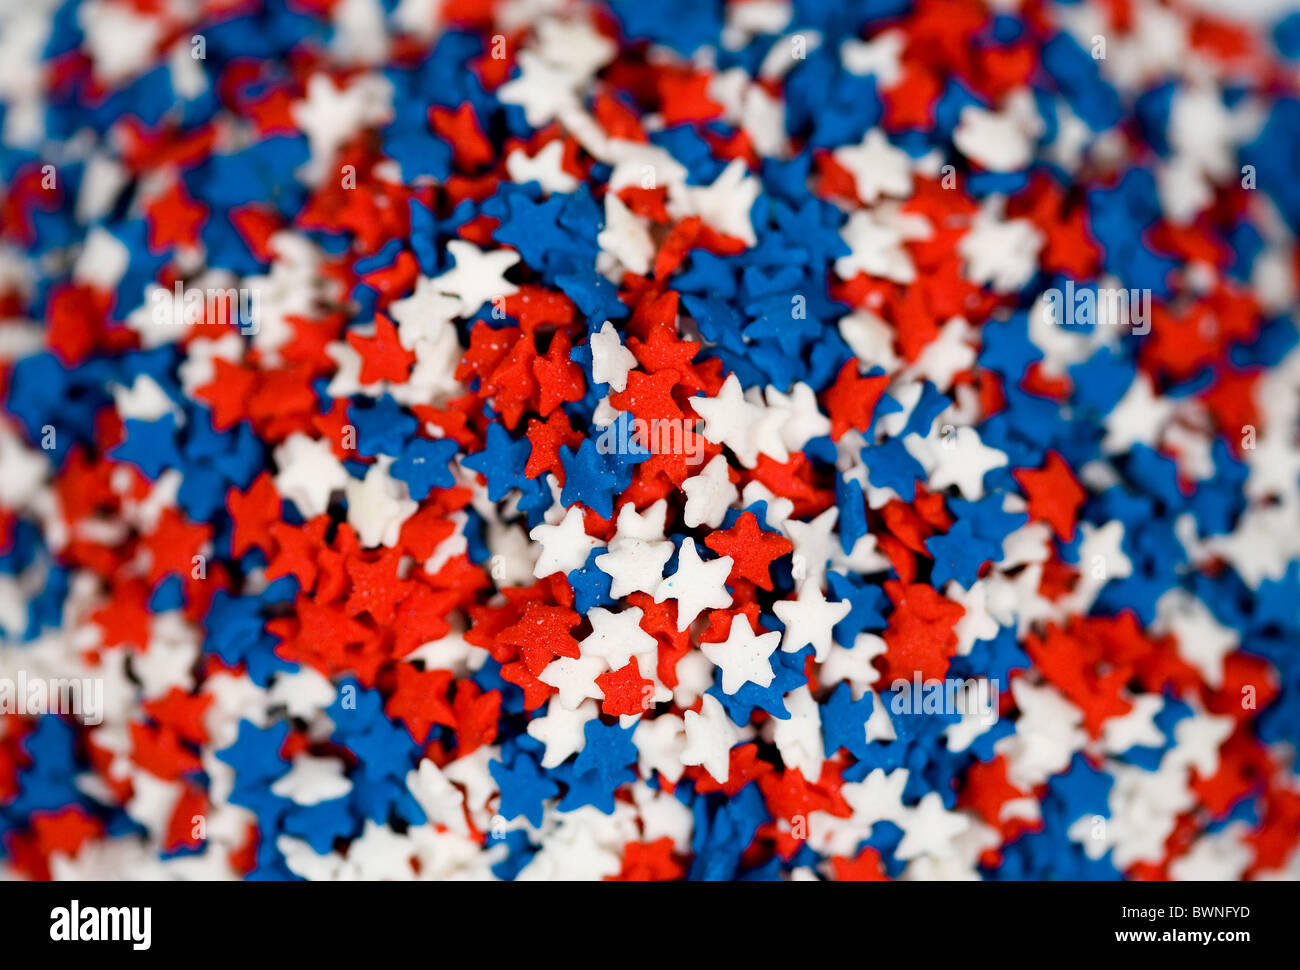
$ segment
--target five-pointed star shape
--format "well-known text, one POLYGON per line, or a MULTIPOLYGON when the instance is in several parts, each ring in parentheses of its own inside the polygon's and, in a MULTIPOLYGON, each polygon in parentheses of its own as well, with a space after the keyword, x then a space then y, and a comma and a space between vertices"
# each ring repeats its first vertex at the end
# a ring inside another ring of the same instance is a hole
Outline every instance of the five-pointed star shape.
POLYGON ((485 303, 499 297, 514 294, 519 288, 504 278, 504 273, 520 261, 519 253, 509 248, 486 252, 465 240, 452 240, 447 243, 447 249, 456 261, 454 267, 439 275, 433 281, 439 292, 456 296, 460 301, 460 316, 471 316, 485 303))
POLYGON ((775 675, 769 658, 778 647, 781 637, 776 631, 757 635, 746 616, 737 613, 732 618, 727 639, 723 642, 701 644, 701 652, 722 671, 722 690, 729 695, 734 694, 748 681, 765 688, 771 684, 775 675))
POLYGON ((683 542, 679 552, 677 569, 672 576, 663 579, 655 590, 654 597, 656 603, 661 603, 667 599, 674 599, 677 603, 677 627, 680 632, 686 630, 702 610, 729 607, 733 598, 726 588, 726 582, 733 564, 733 559, 727 555, 705 563, 699 556, 693 538, 687 537, 683 542))
POLYGON ((590 536, 585 532, 583 512, 576 506, 572 506, 565 513, 564 517, 558 525, 541 524, 532 529, 528 536, 542 547, 533 571, 534 577, 541 578, 557 572, 567 573, 583 567, 591 550, 604 545, 601 541, 590 536))
POLYGON ((785 600, 776 603, 772 609, 786 627, 781 646, 784 652, 796 652, 808 644, 814 645, 815 661, 819 663, 825 660, 833 645, 832 628, 849 614, 853 605, 848 600, 828 601, 819 588, 805 588, 796 600, 785 600))

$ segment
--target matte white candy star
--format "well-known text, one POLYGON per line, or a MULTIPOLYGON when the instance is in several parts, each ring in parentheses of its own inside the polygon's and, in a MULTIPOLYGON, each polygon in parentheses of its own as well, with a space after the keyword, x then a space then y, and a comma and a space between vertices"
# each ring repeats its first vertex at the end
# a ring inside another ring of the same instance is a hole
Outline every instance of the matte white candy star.
POLYGON ((977 686, 965 691, 962 702, 964 709, 960 712, 961 720, 946 727, 943 732, 946 739, 946 746, 949 751, 958 752, 965 750, 996 723, 998 717, 995 696, 991 692, 991 684, 987 689, 983 686, 986 682, 980 681, 977 686), (987 706, 980 696, 980 692, 989 689, 987 706))
POLYGON ((682 656, 677 666, 678 683, 673 690, 673 699, 678 707, 684 709, 692 707, 707 690, 713 686, 715 666, 700 652, 693 650, 682 656))
POLYGON ((780 643, 781 636, 777 631, 757 634, 744 614, 735 614, 732 618, 727 639, 720 643, 701 643, 702 653, 722 671, 722 690, 729 695, 734 694, 748 681, 765 688, 771 684, 775 675, 769 659, 780 643))
POLYGON ((1014 734, 998 742, 996 749, 1007 756, 1009 780, 1020 789, 1028 789, 1065 770, 1073 756, 1087 742, 1087 734, 1081 729, 1082 713, 1051 685, 1036 687, 1022 678, 1011 681, 1011 690, 1020 714, 1014 734))
POLYGON ((783 763, 789 768, 799 770, 805 779, 820 778, 825 756, 824 744, 821 731, 820 708, 806 683, 785 695, 784 702, 790 718, 772 720, 772 740, 780 752, 783 763))
POLYGON ((1193 716, 1179 720, 1174 728, 1175 748, 1165 756, 1176 764, 1184 764, 1192 768, 1203 778, 1211 778, 1217 773, 1220 759, 1220 747, 1234 731, 1237 722, 1231 717, 1198 712, 1193 716))
POLYGON ((1170 222, 1179 226, 1189 226, 1201 211, 1214 202, 1215 198, 1213 184, 1193 161, 1186 156, 1176 155, 1167 163, 1156 168, 1157 197, 1163 211, 1170 222))
POLYGON ((738 158, 732 160, 712 184, 707 186, 692 186, 682 182, 669 183, 669 212, 676 218, 697 215, 712 228, 722 233, 742 240, 749 246, 754 246, 757 242, 750 216, 750 211, 761 189, 758 179, 748 173, 744 160, 738 158))
POLYGON ((953 628, 958 640, 957 654, 963 656, 969 654, 976 641, 993 639, 999 631, 999 625, 987 610, 987 587, 983 581, 977 580, 969 590, 965 590, 954 580, 950 580, 944 590, 945 597, 962 606, 964 613, 953 628))
POLYGON ((905 816, 908 810, 902 803, 902 797, 910 772, 905 768, 898 768, 887 774, 882 768, 875 768, 860 782, 847 782, 841 788, 841 795, 854 811, 854 818, 868 825, 884 820, 897 822, 905 816))
POLYGON ((177 418, 177 424, 184 422, 184 415, 153 378, 147 374, 138 374, 132 384, 128 387, 116 383, 110 386, 117 412, 122 419, 132 418, 144 421, 156 421, 169 414, 177 418))
POLYGON ((958 250, 964 261, 966 275, 972 282, 989 286, 998 293, 1014 292, 1026 285, 1038 269, 1038 254, 1044 243, 1044 234, 1031 222, 1024 219, 1003 220, 1000 204, 988 200, 974 219, 967 233, 958 243, 958 250))
MULTIPOLYGON (((318 855, 311 845, 304 841, 285 835, 280 835, 275 842, 277 848, 284 857, 286 866, 291 872, 305 880, 313 881, 334 882, 342 878, 346 864, 339 852, 331 852, 326 855, 318 855)), ((206 857, 214 853, 205 853, 206 857)), ((55 878, 60 878, 56 873, 55 878)))
POLYGON ((678 566, 673 575, 662 580, 654 592, 656 604, 671 598, 677 602, 677 630, 685 631, 703 610, 729 607, 733 596, 724 588, 734 560, 727 555, 706 563, 700 558, 693 538, 687 537, 683 541, 678 554, 678 566))
POLYGON ((591 550, 603 546, 603 542, 590 536, 585 532, 583 512, 576 506, 571 506, 566 512, 559 525, 543 524, 533 527, 528 536, 542 547, 533 571, 534 577, 541 578, 557 572, 567 573, 580 568, 585 564, 591 550))
POLYGON ((549 699, 546 715, 532 719, 527 726, 529 736, 546 744, 541 766, 546 769, 556 768, 571 755, 582 750, 585 745, 584 724, 598 716, 599 711, 595 702, 589 699, 584 701, 575 709, 567 709, 559 696, 553 696, 549 699))
POLYGON ((681 757, 686 745, 685 721, 675 714, 663 714, 652 718, 643 718, 638 722, 633 735, 633 742, 638 751, 638 765, 644 778, 649 779, 653 771, 659 771, 671 784, 680 779, 684 768, 681 757))
POLYGON ((905 811, 898 823, 905 833, 895 852, 896 859, 909 860, 925 855, 939 857, 946 857, 954 853, 953 839, 969 827, 971 819, 959 812, 950 812, 945 808, 940 793, 932 791, 926 794, 916 806, 905 811))
POLYGON ((141 683, 143 691, 147 697, 160 697, 174 687, 189 691, 193 685, 193 669, 200 651, 197 635, 178 613, 169 612, 154 618, 147 648, 132 654, 132 671, 141 683))
POLYGON ((400 0, 392 15, 393 23, 404 32, 426 40, 431 40, 445 29, 441 17, 442 0, 400 0))
MULTIPOLYGON (((412 348, 416 355, 416 361, 404 385, 391 386, 389 391, 398 402, 410 406, 442 403, 449 397, 463 392, 463 386, 455 377, 456 367, 463 353, 453 323, 445 323, 441 332, 431 337, 417 339, 412 348)), ((426 429, 432 430, 427 423, 426 429)))
MULTIPOLYGON (((146 10, 112 4, 93 3, 76 8, 75 19, 81 34, 80 48, 92 60, 95 78, 101 83, 112 86, 123 83, 147 68, 159 43, 165 40, 165 23, 158 18, 146 15, 146 10)), ((11 18, 6 26, 16 35, 32 32, 42 37, 51 28, 48 24, 37 19, 42 8, 27 8, 9 7, 6 12, 11 18), (30 14, 30 28, 23 23, 28 18, 19 14, 30 14)), ((14 96, 14 81, 6 79, 6 100, 14 96)), ((20 92, 26 82, 19 81, 17 87, 20 92)), ((5 53, 12 55, 15 51, 11 45, 5 53)))
POLYGON ((815 649, 815 661, 821 663, 826 659, 833 645, 832 628, 851 612, 852 604, 846 600, 828 602, 819 588, 805 587, 796 600, 785 600, 777 602, 772 609, 785 626, 785 631, 782 641, 782 650, 786 652, 796 652, 810 643, 815 649))
POLYGON ((332 682, 312 667, 305 665, 292 673, 278 673, 267 695, 274 705, 284 705, 291 717, 311 720, 316 713, 329 706, 336 699, 337 689, 332 682))
POLYGON ((1119 454, 1129 451, 1137 442, 1155 447, 1164 428, 1175 410, 1175 402, 1163 395, 1156 395, 1150 376, 1138 370, 1128 389, 1103 420, 1106 432, 1101 449, 1107 454, 1119 454))
POLYGON ((865 204, 872 205, 883 195, 905 198, 912 192, 911 161, 906 153, 892 145, 880 129, 873 128, 868 131, 860 144, 845 146, 835 149, 832 154, 836 161, 854 177, 856 193, 865 204))
POLYGON ((387 825, 380 825, 367 818, 361 836, 352 842, 347 851, 347 867, 353 878, 368 881, 411 881, 416 878, 411 862, 416 849, 410 839, 397 833, 387 825))
MULTIPOLYGON (((638 810, 644 839, 648 842, 665 837, 670 838, 675 846, 683 850, 688 849, 694 828, 694 818, 690 810, 666 791, 653 789, 643 781, 632 785, 632 796, 638 810)), ((674 718, 681 737, 681 744, 684 744, 684 729, 680 718, 674 718)), ((679 778, 683 768, 678 752, 674 759, 679 778)), ((643 768, 642 777, 650 778, 650 774, 643 768)), ((665 780, 670 776, 664 772, 665 780)))
POLYGON ((597 237, 597 243, 601 250, 616 259, 623 268, 638 275, 648 275, 655 255, 655 245, 643 221, 629 209, 614 192, 607 192, 605 199, 605 225, 597 237))
POLYGON ((956 429, 951 436, 950 441, 946 441, 933 451, 936 465, 929 478, 929 485, 932 491, 940 491, 955 484, 964 498, 970 501, 981 499, 984 493, 983 478, 988 471, 1008 465, 1007 454, 983 444, 975 428, 964 426, 956 429))
POLYGON ((512 181, 521 184, 536 180, 545 193, 570 193, 576 191, 579 181, 562 167, 564 144, 558 139, 550 142, 535 155, 530 157, 521 149, 515 149, 506 156, 506 169, 512 181))
POLYGON ((1157 617, 1155 628, 1158 632, 1172 632, 1176 637, 1179 656, 1199 671, 1209 686, 1216 688, 1222 685, 1224 674, 1224 658, 1236 648, 1240 639, 1236 631, 1221 624, 1200 600, 1180 589, 1175 589, 1163 595, 1157 604, 1157 617))
POLYGON ((559 691, 558 697, 565 708, 575 711, 585 699, 603 700, 603 693, 595 683, 595 679, 607 670, 608 666, 602 657, 583 655, 578 658, 559 657, 549 663, 538 676, 541 681, 559 691))
POLYGON ((458 297, 447 295, 434 278, 421 276, 417 280, 413 294, 389 304, 388 315, 397 323, 400 343, 408 350, 412 350, 420 339, 444 340, 448 330, 459 347, 452 321, 462 310, 462 304, 458 297))
POLYGON ((1245 841, 1251 827, 1242 821, 1234 821, 1220 831, 1202 834, 1184 855, 1172 861, 1169 867, 1169 874, 1173 880, 1202 882, 1213 881, 1240 881, 1255 860, 1257 850, 1245 841))
MULTIPOLYGON (((838 325, 840 334, 864 367, 878 366, 891 374, 899 367, 899 359, 894 349, 895 330, 877 314, 868 309, 863 308, 841 318, 838 325)), ((881 419, 882 427, 887 419, 894 418, 892 414, 881 419)))
POLYGON ((610 595, 617 598, 636 592, 653 593, 663 576, 664 567, 673 554, 673 544, 668 541, 646 541, 638 539, 616 539, 610 544, 608 552, 596 558, 595 565, 612 578, 610 595))
MULTIPOLYGON (((756 388, 750 388, 745 391, 745 397, 755 409, 756 422, 751 426, 752 460, 756 464, 759 454, 764 454, 781 463, 786 462, 789 457, 782 434, 785 416, 781 410, 768 407, 762 393, 756 388)), ((743 461, 750 461, 748 455, 743 461)))
POLYGON ((445 826, 457 832, 468 834, 464 806, 465 796, 431 759, 423 758, 416 769, 412 769, 406 776, 406 786, 424 811, 432 824, 445 826))
POLYGON ((840 47, 841 64, 846 72, 862 76, 874 74, 877 84, 884 88, 892 88, 902 77, 901 58, 907 43, 907 36, 902 30, 891 28, 876 35, 868 41, 852 38, 844 41, 840 47))
POLYGON ((348 521, 356 531, 362 546, 393 546, 397 544, 403 523, 418 509, 418 503, 410 499, 405 483, 390 476, 387 470, 393 459, 383 456, 366 471, 365 477, 360 483, 350 477, 345 487, 348 521))
POLYGON ((580 651, 584 657, 596 657, 602 659, 611 670, 618 670, 625 666, 633 657, 657 650, 657 640, 641 628, 639 624, 644 612, 638 607, 629 607, 616 614, 600 607, 595 607, 588 612, 587 616, 593 631, 580 642, 580 651))
MULTIPOLYGON (((827 687, 846 680, 853 690, 854 699, 858 698, 879 680, 880 674, 870 661, 886 652, 887 646, 881 637, 868 633, 860 633, 855 637, 853 646, 848 648, 832 643, 819 674, 820 682, 827 687)), ((873 709, 873 720, 879 712, 888 723, 888 717, 878 703, 873 709)))
POLYGON ((522 107, 528 124, 535 129, 544 127, 559 115, 577 106, 576 85, 581 79, 575 71, 551 63, 535 51, 526 49, 520 52, 517 63, 521 73, 497 89, 496 95, 502 102, 522 107))
POLYGON ((1300 504, 1291 499, 1278 505, 1252 505, 1242 514, 1234 532, 1208 537, 1204 544, 1204 550, 1229 562, 1248 587, 1256 590, 1264 580, 1281 580, 1289 567, 1289 563, 1300 557, 1300 504))
POLYGON ((1195 804, 1195 796, 1188 787, 1186 767, 1173 764, 1167 756, 1155 772, 1117 762, 1106 762, 1105 769, 1116 780, 1109 796, 1110 819, 1099 837, 1080 842, 1089 857, 1098 858, 1109 848, 1113 849, 1112 859, 1117 868, 1126 869, 1138 861, 1157 862, 1167 855, 1166 841, 1176 826, 1177 816, 1195 804))
POLYGON ((1023 569, 1012 578, 1008 578, 1000 572, 995 571, 986 577, 988 610, 1001 626, 1016 626, 1018 636, 1022 636, 1038 621, 1052 618, 1056 613, 1056 606, 1039 592, 1043 571, 1042 564, 1036 562, 1023 569))
POLYGON ((566 68, 582 78, 587 78, 609 62, 617 52, 617 46, 589 22, 581 18, 544 17, 536 22, 536 44, 538 53, 549 62, 566 68))
POLYGON ((940 391, 949 392, 956 375, 974 367, 977 357, 973 343, 973 330, 963 317, 952 317, 940 328, 939 335, 925 347, 920 356, 908 369, 908 375, 928 378, 940 391))
POLYGON ((617 330, 610 321, 605 321, 599 331, 590 336, 593 376, 595 383, 608 383, 613 392, 622 392, 626 389, 628 371, 638 365, 634 355, 623 346, 617 330))
POLYGON ((316 185, 329 176, 337 149, 362 128, 390 120, 392 116, 392 88, 389 82, 377 74, 362 74, 343 88, 336 87, 334 82, 326 73, 315 73, 307 80, 306 99, 292 103, 290 110, 294 122, 306 136, 310 147, 309 160, 299 175, 311 184, 316 185))
POLYGON ((793 503, 790 499, 776 495, 759 481, 752 480, 742 489, 739 507, 746 508, 758 501, 766 504, 766 520, 769 527, 784 529, 793 512, 793 503))
MULTIPOLYGON (((1260 437, 1256 449, 1246 452, 1245 460, 1250 469, 1249 478, 1245 487, 1246 498, 1256 501, 1274 496, 1293 496, 1288 502, 1293 504, 1296 482, 1300 480, 1300 450, 1294 449, 1288 440, 1289 432, 1274 434, 1266 434, 1260 437)), ((1256 393, 1268 394, 1268 389, 1256 393)), ((1290 427, 1280 423, 1278 427, 1290 427)))
POLYGON ((591 806, 584 806, 544 841, 541 848, 516 878, 521 881, 599 882, 617 874, 622 867, 620 856, 612 845, 601 839, 601 832, 587 813, 597 811, 591 806))
POLYGON ((820 587, 824 578, 827 564, 832 557, 834 546, 838 545, 838 537, 832 538, 832 533, 840 510, 832 505, 809 523, 791 519, 785 521, 780 525, 794 545, 792 562, 794 578, 801 592, 806 587, 820 587))
POLYGON ((829 419, 819 409, 815 394, 810 386, 800 380, 792 386, 789 395, 770 385, 764 391, 769 412, 775 411, 780 416, 780 433, 784 447, 789 451, 800 451, 810 439, 829 434, 831 427, 829 419))
POLYGON ((454 257, 455 265, 435 278, 433 282, 438 291, 456 296, 461 301, 460 316, 470 316, 484 304, 500 296, 508 296, 518 292, 518 287, 504 278, 504 273, 520 261, 519 253, 510 249, 483 251, 471 243, 461 240, 452 240, 447 243, 447 250, 454 257))
POLYGON ((352 790, 353 784, 345 775, 343 762, 335 758, 323 758, 300 754, 293 762, 289 772, 276 781, 271 787, 272 793, 280 797, 288 798, 299 805, 309 806, 345 796, 352 790))
POLYGON ((958 150, 984 168, 996 172, 1014 172, 1024 168, 1032 161, 1037 136, 1042 130, 1042 121, 1032 106, 1027 108, 1009 99, 1000 111, 989 111, 977 105, 967 105, 960 111, 958 124, 953 133, 953 141, 958 150))
POLYGON ((0 477, 0 503, 8 507, 15 507, 23 505, 42 492, 51 469, 50 461, 46 453, 28 446, 6 427, 0 426, 0 465, 5 471, 0 477))
POLYGON ((1154 722, 1154 718, 1164 707, 1163 696, 1156 694, 1141 694, 1129 699, 1133 707, 1125 714, 1111 717, 1102 723, 1101 747, 1107 754, 1122 754, 1134 746, 1151 747, 1163 747, 1167 739, 1154 722))
POLYGON ((725 784, 729 777, 730 760, 729 756, 730 748, 740 740, 739 732, 721 704, 713 695, 705 694, 702 699, 701 712, 687 711, 684 716, 686 743, 680 755, 681 763, 686 766, 701 765, 719 784, 725 784))
POLYGON ((336 458, 328 440, 311 438, 300 432, 294 432, 274 451, 274 459, 279 470, 274 479, 277 490, 283 498, 293 502, 304 519, 310 519, 325 513, 328 507, 331 493, 346 487, 352 480, 340 461, 336 458))
POLYGON ((841 279, 850 280, 860 272, 902 283, 912 283, 916 276, 915 266, 903 243, 910 239, 926 238, 931 232, 930 225, 924 217, 913 214, 891 214, 883 205, 876 210, 856 209, 839 232, 851 251, 848 255, 838 257, 835 262, 835 272, 841 279))
POLYGON ((767 417, 766 408, 748 401, 735 374, 729 374, 716 397, 711 398, 701 395, 690 398, 690 404, 705 422, 702 433, 709 442, 726 445, 746 467, 753 467, 757 463, 758 449, 755 437, 757 429, 767 417))
POLYGON ((663 541, 667 512, 667 502, 660 498, 642 513, 638 513, 633 503, 629 502, 620 508, 616 522, 615 540, 624 539, 637 539, 649 542, 663 541))
POLYGON ((486 536, 489 553, 489 568, 499 588, 527 585, 535 576, 536 559, 538 554, 537 544, 531 541, 520 525, 508 524, 493 518, 487 522, 486 536))
MULTIPOLYGON (((464 788, 466 805, 473 811, 485 809, 488 801, 498 793, 498 787, 489 770, 489 763, 496 755, 494 747, 483 745, 467 756, 462 757, 446 765, 443 771, 448 780, 464 788)), ((485 830, 488 816, 484 814, 483 818, 485 830)))
POLYGON ((1099 527, 1087 522, 1080 523, 1082 538, 1079 549, 1079 566, 1086 580, 1097 582, 1100 586, 1111 579, 1122 579, 1132 575, 1133 564, 1121 547, 1125 532, 1124 522, 1117 520, 1112 520, 1099 527))
POLYGON ((727 509, 740 495, 729 476, 729 466, 724 456, 718 454, 704 468, 701 473, 685 480, 681 487, 687 497, 683 514, 684 523, 690 528, 706 525, 711 528, 717 528, 724 520, 727 509))

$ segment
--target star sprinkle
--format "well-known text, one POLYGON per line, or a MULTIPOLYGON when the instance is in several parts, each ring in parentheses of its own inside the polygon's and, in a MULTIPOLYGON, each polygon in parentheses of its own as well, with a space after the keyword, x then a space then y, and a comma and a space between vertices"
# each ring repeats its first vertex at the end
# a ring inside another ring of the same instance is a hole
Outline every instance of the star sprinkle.
POLYGON ((984 444, 975 430, 968 427, 959 427, 953 433, 949 445, 946 441, 940 448, 932 453, 935 459, 935 469, 930 473, 929 485, 932 490, 956 486, 966 500, 976 500, 984 496, 984 477, 992 470, 1006 466, 1009 460, 1005 454, 984 444))
POLYGON ((597 557, 595 561, 596 567, 612 578, 610 595, 620 597, 639 592, 652 594, 658 589, 663 577, 663 571, 673 552, 672 543, 665 541, 652 542, 637 538, 617 538, 609 545, 609 551, 597 557))
POLYGON ((802 592, 797 599, 777 602, 773 607, 773 611, 785 626, 781 642, 782 650, 789 653, 796 652, 809 644, 814 647, 816 662, 823 663, 832 647, 832 632, 835 625, 849 614, 853 605, 847 601, 828 602, 820 590, 802 592))
POLYGON ((674 573, 660 582, 654 592, 654 599, 657 604, 672 598, 677 604, 677 631, 686 631, 700 613, 709 609, 722 609, 731 605, 732 597, 725 585, 733 565, 731 557, 723 556, 705 563, 700 558, 692 538, 687 536, 678 552, 678 567, 674 573))
POLYGON ((715 456, 700 473, 685 480, 682 484, 682 490, 687 497, 684 512, 685 525, 693 528, 704 524, 716 529, 722 522, 729 507, 740 496, 729 477, 727 461, 721 456, 715 456))
POLYGON ((598 383, 607 383, 613 392, 621 392, 626 389, 628 371, 637 365, 636 357, 623 346, 615 329, 609 321, 605 321, 600 330, 591 336, 590 345, 593 379, 598 383))
POLYGON ((558 525, 539 525, 530 531, 530 538, 541 545, 541 551, 532 573, 539 578, 558 572, 568 573, 580 568, 585 564, 591 550, 603 547, 603 543, 587 534, 584 527, 582 512, 575 506, 568 509, 558 525))
POLYGON ((715 532, 705 540, 706 545, 721 556, 732 558, 732 576, 746 579, 765 589, 772 589, 770 570, 772 561, 793 551, 793 544, 788 540, 759 528, 755 515, 747 510, 737 518, 735 524, 728 530, 715 532))
POLYGON ((611 670, 617 670, 627 665, 630 659, 656 649, 656 641, 640 627, 643 611, 635 606, 615 614, 602 608, 595 608, 587 614, 593 630, 580 644, 583 657, 594 657, 604 661, 611 670))
POLYGON ((774 676, 770 658, 780 642, 780 634, 773 632, 758 635, 743 615, 733 615, 726 640, 719 643, 703 643, 701 649, 705 656, 719 668, 722 674, 722 690, 728 694, 735 694, 745 683, 754 683, 763 688, 771 684, 774 676))
POLYGON ((684 717, 686 741, 679 758, 683 765, 701 765, 719 784, 725 784, 730 776, 730 750, 739 739, 738 732, 718 701, 711 696, 705 694, 700 712, 687 711, 684 717))

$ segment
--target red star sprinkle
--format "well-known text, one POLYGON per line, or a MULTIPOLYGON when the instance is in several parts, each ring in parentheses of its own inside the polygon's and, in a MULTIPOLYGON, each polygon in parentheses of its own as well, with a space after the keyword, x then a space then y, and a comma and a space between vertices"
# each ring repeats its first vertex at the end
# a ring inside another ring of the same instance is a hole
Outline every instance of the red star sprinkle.
POLYGON ((360 380, 362 384, 370 384, 385 380, 400 383, 405 381, 416 358, 414 353, 405 349, 400 343, 396 328, 384 314, 376 314, 374 335, 369 337, 363 337, 354 332, 347 333, 347 341, 362 358, 360 380))
POLYGON ((729 556, 734 560, 730 577, 747 579, 765 590, 773 589, 770 571, 771 562, 793 551, 793 543, 780 535, 763 530, 758 526, 755 514, 747 511, 739 516, 733 526, 729 530, 715 532, 706 537, 705 544, 720 556, 729 556))
POLYGON ((891 380, 887 375, 864 377, 859 375, 857 358, 853 358, 843 365, 833 385, 824 394, 826 408, 831 420, 831 438, 837 441, 850 428, 865 432, 870 426, 875 407, 891 380))
POLYGON ((1068 542, 1073 539, 1077 512, 1086 498, 1086 494, 1075 478, 1069 466, 1057 452, 1049 451, 1043 469, 1015 469, 1013 475, 1027 496, 1029 517, 1049 523, 1058 537, 1068 542))

